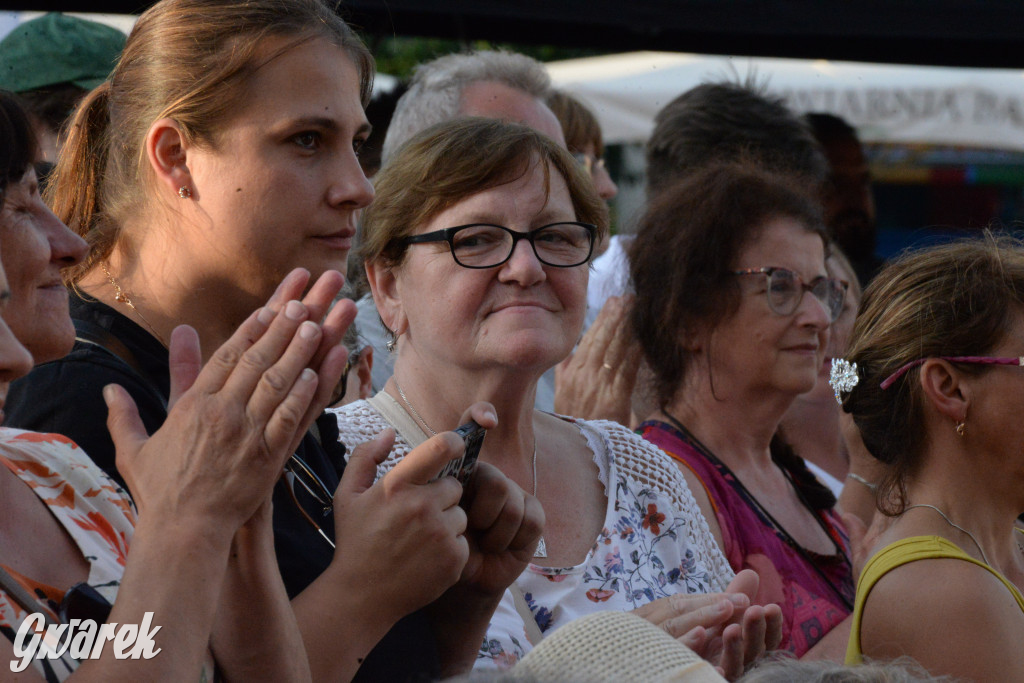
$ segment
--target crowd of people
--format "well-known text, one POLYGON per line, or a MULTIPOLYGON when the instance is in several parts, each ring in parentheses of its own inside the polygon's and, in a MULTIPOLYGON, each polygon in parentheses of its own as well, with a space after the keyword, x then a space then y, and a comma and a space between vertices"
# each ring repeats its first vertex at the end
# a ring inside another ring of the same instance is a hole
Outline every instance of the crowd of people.
POLYGON ((696 86, 664 106, 647 146, 647 203, 633 234, 611 235, 607 201, 616 196, 596 116, 570 94, 554 91, 542 64, 521 54, 493 50, 446 55, 419 66, 384 127, 368 120, 374 58, 350 27, 322 0, 161 0, 143 13, 125 40, 77 19, 48 14, 11 34, 9 46, 68 31, 68 45, 92 57, 63 61, 75 73, 53 82, 23 77, 0 41, 0 88, 0 131, 0 632, 1 675, 40 680, 602 680, 1024 680, 1024 542, 1016 520, 1024 509, 1024 438, 1014 426, 1024 363, 1024 241, 990 234, 878 262, 866 165, 853 129, 831 115, 798 116, 751 85, 723 82, 696 86), (103 625, 150 625, 156 655, 124 658, 121 634, 103 646, 103 625), (486 434, 471 455, 461 427, 469 422, 486 434), (40 111, 40 105, 74 107, 62 125, 40 111), (372 133, 380 161, 358 157, 372 133))

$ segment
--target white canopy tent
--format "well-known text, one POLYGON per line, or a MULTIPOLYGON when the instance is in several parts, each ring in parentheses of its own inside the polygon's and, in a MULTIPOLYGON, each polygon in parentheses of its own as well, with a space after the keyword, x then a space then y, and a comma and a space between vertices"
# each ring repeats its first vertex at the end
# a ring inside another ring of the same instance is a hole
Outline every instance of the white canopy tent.
POLYGON ((901 66, 815 60, 707 56, 682 53, 639 52, 547 63, 554 85, 577 96, 596 112, 607 144, 644 142, 649 135, 657 112, 678 95, 701 82, 725 80, 742 81, 750 77, 766 86, 769 93, 783 97, 796 112, 823 111, 839 115, 856 128, 865 142, 957 146, 1024 151, 1024 70, 901 66))

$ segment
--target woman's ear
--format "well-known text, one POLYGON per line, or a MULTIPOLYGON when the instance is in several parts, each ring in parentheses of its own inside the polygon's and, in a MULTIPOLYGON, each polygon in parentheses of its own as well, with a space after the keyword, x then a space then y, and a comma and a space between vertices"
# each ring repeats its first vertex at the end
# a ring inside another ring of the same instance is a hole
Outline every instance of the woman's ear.
POLYGON ((171 118, 164 118, 152 123, 145 142, 147 158, 159 184, 181 198, 187 198, 197 194, 187 163, 187 153, 188 145, 178 123, 171 118))
POLYGON ((374 261, 366 261, 365 268, 368 282, 380 317, 385 326, 397 337, 407 330, 407 321, 402 304, 396 276, 393 268, 374 261))
POLYGON ((963 375, 949 362, 941 359, 929 358, 921 365, 919 381, 928 406, 941 416, 955 423, 965 421, 971 398, 970 385, 962 381, 963 375))

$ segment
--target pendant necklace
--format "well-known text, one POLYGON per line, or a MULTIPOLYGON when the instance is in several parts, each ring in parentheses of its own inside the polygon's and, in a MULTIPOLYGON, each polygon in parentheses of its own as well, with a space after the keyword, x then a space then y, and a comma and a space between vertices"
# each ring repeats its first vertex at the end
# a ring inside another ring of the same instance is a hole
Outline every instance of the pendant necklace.
POLYGON ((114 289, 115 293, 114 299, 118 302, 127 305, 138 317, 142 321, 149 331, 165 348, 169 348, 169 346, 153 327, 141 312, 136 308, 129 295, 120 285, 113 275, 108 270, 106 262, 101 262, 100 265, 102 271, 114 289))

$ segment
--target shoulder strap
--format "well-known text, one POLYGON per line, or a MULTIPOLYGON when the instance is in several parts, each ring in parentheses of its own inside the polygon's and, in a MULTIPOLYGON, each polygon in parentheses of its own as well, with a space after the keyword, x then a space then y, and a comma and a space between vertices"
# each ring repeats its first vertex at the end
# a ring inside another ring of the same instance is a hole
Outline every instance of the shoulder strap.
POLYGON ((89 321, 73 319, 77 341, 93 345, 105 351, 125 364, 152 393, 166 410, 168 406, 166 399, 158 388, 155 382, 142 367, 135 356, 125 344, 108 330, 89 321))
POLYGON ((543 635, 526 600, 523 592, 517 583, 513 582, 508 588, 513 598, 514 605, 517 612, 523 620, 524 624, 524 630, 528 638, 532 645, 537 646, 543 639, 543 635))
POLYGON ((413 448, 426 441, 428 437, 414 420, 394 398, 383 390, 365 400, 380 413, 395 429, 398 434, 413 448))

